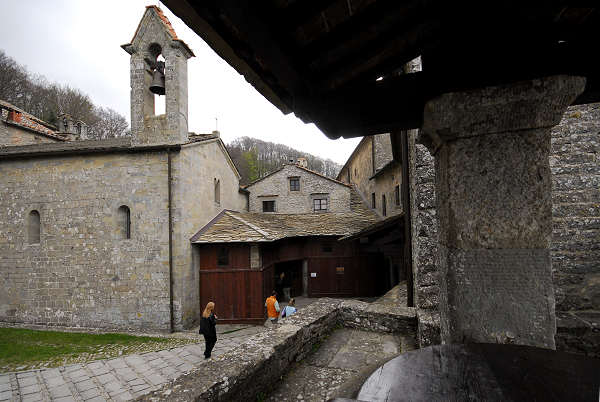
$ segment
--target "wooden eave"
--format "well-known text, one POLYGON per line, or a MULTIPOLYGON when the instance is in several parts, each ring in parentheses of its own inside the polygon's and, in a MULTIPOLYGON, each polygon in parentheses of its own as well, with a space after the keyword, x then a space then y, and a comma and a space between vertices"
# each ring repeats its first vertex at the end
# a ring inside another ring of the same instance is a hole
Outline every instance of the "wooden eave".
POLYGON ((305 122, 313 122, 330 137, 352 137, 421 127, 424 102, 445 92, 460 91, 557 74, 583 75, 588 78, 587 90, 577 99, 577 103, 600 101, 600 65, 593 50, 600 35, 600 7, 578 7, 567 1, 450 2, 443 0, 267 0, 258 2, 247 0, 194 1, 190 0, 165 0, 164 4, 198 34, 264 96, 284 113, 293 112, 305 122), (423 63, 423 72, 404 74, 402 66, 421 54, 423 63))

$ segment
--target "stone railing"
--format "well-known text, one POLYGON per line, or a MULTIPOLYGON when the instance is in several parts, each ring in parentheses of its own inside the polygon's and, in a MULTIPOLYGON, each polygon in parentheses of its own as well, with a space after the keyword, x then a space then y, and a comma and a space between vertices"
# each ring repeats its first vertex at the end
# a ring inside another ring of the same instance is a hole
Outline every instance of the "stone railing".
POLYGON ((201 368, 182 376, 153 393, 138 398, 138 400, 209 401, 254 400, 260 393, 268 391, 274 382, 287 372, 293 362, 301 360, 309 354, 317 344, 336 328, 341 326, 379 332, 399 333, 414 336, 417 324, 415 310, 407 307, 323 298, 314 302, 294 315, 283 320, 278 325, 251 337, 237 348, 216 359, 208 361, 201 368))

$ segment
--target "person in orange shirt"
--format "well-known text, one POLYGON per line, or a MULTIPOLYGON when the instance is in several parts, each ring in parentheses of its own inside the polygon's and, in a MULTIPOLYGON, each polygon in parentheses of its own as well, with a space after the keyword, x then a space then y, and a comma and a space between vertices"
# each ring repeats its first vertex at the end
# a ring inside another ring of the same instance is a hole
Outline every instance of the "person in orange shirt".
POLYGON ((277 323, 279 315, 280 309, 279 304, 277 300, 277 293, 274 289, 271 296, 266 299, 265 304, 266 309, 267 307, 267 312, 268 318, 267 323, 269 322, 273 324, 277 323))

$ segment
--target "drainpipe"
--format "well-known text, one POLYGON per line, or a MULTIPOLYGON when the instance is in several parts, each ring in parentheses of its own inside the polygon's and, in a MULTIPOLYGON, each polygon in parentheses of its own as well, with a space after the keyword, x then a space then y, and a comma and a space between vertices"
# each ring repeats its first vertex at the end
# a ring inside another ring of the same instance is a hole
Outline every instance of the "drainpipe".
POLYGON ((170 333, 174 332, 174 308, 173 304, 174 300, 173 293, 173 224, 172 201, 172 162, 171 149, 167 147, 168 167, 168 233, 169 265, 169 289, 170 311, 170 333))

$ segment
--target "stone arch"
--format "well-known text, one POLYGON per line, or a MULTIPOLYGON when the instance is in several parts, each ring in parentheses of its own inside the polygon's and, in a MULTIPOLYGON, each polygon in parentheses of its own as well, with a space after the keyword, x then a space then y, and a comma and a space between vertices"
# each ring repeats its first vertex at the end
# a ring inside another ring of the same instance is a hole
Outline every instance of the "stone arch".
POLYGON ((29 244, 39 244, 41 239, 41 219, 39 211, 35 210, 31 210, 28 215, 27 222, 27 235, 29 244))
POLYGON ((118 237, 120 239, 131 239, 131 217, 130 208, 126 205, 121 205, 118 209, 117 213, 118 237))

